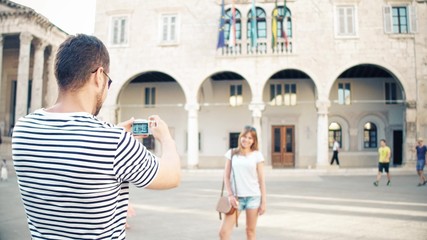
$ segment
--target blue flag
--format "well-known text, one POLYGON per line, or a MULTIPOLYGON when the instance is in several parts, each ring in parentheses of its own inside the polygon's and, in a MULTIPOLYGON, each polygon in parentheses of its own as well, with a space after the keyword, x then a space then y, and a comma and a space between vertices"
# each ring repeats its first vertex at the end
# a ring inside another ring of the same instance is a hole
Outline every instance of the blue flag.
POLYGON ((224 4, 224 0, 222 0, 221 13, 219 29, 219 32, 217 45, 217 49, 220 48, 225 47, 225 38, 224 34, 225 22, 225 15, 224 4))
POLYGON ((251 20, 251 29, 250 33, 251 41, 251 47, 254 48, 256 47, 257 43, 257 37, 256 20, 256 15, 255 0, 252 0, 251 20))

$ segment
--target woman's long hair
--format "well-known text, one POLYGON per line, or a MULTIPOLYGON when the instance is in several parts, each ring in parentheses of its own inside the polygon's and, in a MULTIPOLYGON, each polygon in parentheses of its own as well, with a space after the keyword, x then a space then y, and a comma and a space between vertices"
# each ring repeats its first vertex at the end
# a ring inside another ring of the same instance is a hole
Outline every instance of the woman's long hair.
POLYGON ((258 146, 258 140, 256 130, 254 127, 250 126, 245 126, 243 130, 240 134, 238 140, 238 147, 236 153, 239 154, 242 152, 241 142, 241 138, 248 133, 250 133, 253 139, 253 143, 250 148, 252 152, 253 151, 257 151, 259 149, 258 146))

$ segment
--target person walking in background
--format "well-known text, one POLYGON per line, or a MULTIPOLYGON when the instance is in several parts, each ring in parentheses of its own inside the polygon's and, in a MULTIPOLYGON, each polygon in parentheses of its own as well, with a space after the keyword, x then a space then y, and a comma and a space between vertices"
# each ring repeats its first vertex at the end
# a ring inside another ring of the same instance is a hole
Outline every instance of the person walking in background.
POLYGON ((331 165, 333 165, 334 161, 335 159, 338 166, 340 165, 339 163, 338 154, 340 146, 339 142, 335 139, 334 138, 333 149, 332 147, 333 153, 333 155, 331 161, 331 165))
POLYGON ((107 96, 112 80, 108 75, 110 68, 109 54, 104 44, 97 37, 79 34, 74 36, 70 36, 60 45, 56 54, 54 70, 59 89, 57 101, 54 105, 46 109, 40 109, 20 119, 14 127, 12 141, 12 154, 22 200, 25 208, 29 230, 33 239, 125 239, 130 183, 140 188, 165 189, 176 187, 180 181, 180 162, 175 143, 165 122, 158 116, 150 116, 150 129, 154 137, 161 145, 162 153, 159 157, 148 151, 144 145, 130 133, 133 118, 121 124, 116 125, 99 120, 97 116, 107 96))
POLYGON ((388 181, 387 182, 387 186, 390 186, 391 182, 390 174, 389 171, 389 167, 391 152, 390 148, 387 146, 386 141, 385 139, 381 139, 380 142, 380 147, 378 150, 379 155, 379 159, 378 172, 376 180, 373 184, 375 185, 373 186, 378 186, 382 174, 385 170, 387 177, 388 181))
POLYGON ((423 172, 425 164, 426 164, 426 155, 427 149, 426 145, 423 144, 423 140, 424 139, 420 138, 418 140, 418 145, 416 146, 417 158, 416 170, 419 177, 419 181, 418 186, 421 186, 426 185, 427 182, 423 172))
POLYGON ((2 160, 0 164, 0 181, 7 181, 8 179, 8 172, 7 163, 5 159, 2 159, 2 160))
MULTIPOLYGON (((264 174, 264 158, 261 152, 258 151, 258 140, 255 127, 246 126, 239 136, 238 148, 229 150, 225 155, 226 159, 224 179, 225 187, 228 194, 230 203, 238 210, 239 215, 243 210, 246 214, 246 235, 248 240, 256 239, 256 227, 258 216, 264 214, 266 207, 266 190, 264 174)), ((219 235, 221 240, 230 239, 233 228, 236 222, 235 215, 225 215, 222 222, 219 235)))

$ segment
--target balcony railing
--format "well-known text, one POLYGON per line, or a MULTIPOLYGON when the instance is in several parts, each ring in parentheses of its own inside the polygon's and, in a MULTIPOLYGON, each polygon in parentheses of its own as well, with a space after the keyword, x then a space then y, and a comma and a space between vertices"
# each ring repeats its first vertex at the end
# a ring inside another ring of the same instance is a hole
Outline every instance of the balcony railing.
POLYGON ((265 55, 285 55, 292 54, 293 50, 293 43, 292 38, 288 38, 286 42, 283 38, 279 38, 275 46, 272 46, 271 39, 264 38, 262 39, 257 39, 257 43, 255 47, 252 47, 249 39, 240 39, 236 40, 236 44, 234 46, 230 46, 228 41, 226 41, 225 47, 218 49, 219 54, 223 56, 242 56, 265 55))

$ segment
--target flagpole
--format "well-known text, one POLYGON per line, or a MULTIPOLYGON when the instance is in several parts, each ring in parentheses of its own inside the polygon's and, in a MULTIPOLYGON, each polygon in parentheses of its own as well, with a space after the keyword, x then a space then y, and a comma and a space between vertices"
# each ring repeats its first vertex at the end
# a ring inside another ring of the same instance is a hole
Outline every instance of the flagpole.
POLYGON ((251 46, 253 49, 256 48, 257 42, 256 22, 256 15, 255 0, 252 0, 252 6, 251 13, 252 11, 251 18, 251 46))
POLYGON ((232 0, 232 18, 230 22, 231 26, 230 26, 229 43, 228 41, 230 47, 235 47, 236 43, 236 12, 234 2, 234 0, 232 0))
POLYGON ((273 51, 275 50, 277 43, 278 34, 277 27, 278 13, 277 0, 275 2, 275 7, 273 11, 272 22, 272 47, 273 51))
POLYGON ((286 51, 288 50, 288 40, 286 31, 287 29, 286 30, 287 26, 287 22, 286 19, 287 19, 286 15, 287 13, 286 0, 284 0, 284 13, 282 25, 282 30, 285 43, 286 51))
POLYGON ((221 9, 220 22, 219 27, 218 40, 217 45, 217 49, 225 47, 225 38, 224 34, 225 18, 224 1, 225 0, 222 0, 221 9))

